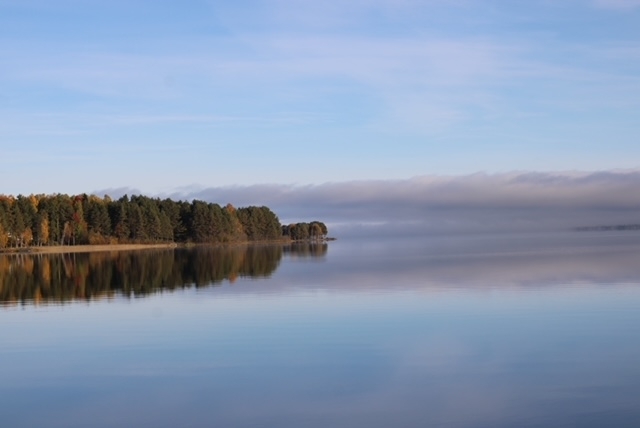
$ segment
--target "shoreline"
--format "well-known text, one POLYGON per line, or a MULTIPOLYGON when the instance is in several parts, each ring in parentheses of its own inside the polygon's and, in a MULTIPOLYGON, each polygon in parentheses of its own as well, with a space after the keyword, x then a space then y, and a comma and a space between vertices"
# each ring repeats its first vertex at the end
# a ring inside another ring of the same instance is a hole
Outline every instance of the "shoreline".
MULTIPOLYGON (((98 252, 129 251, 136 251, 154 249, 194 248, 202 246, 226 247, 231 246, 258 245, 289 244, 304 241, 299 241, 288 239, 277 239, 279 240, 261 241, 249 241, 222 243, 175 243, 143 244, 114 244, 92 245, 74 245, 36 246, 20 248, 4 248, 0 249, 0 256, 5 255, 28 254, 60 254, 75 253, 98 252)), ((320 242, 326 242, 332 240, 336 238, 328 238, 320 242)))
POLYGON ((177 248, 179 244, 173 243, 167 243, 163 244, 116 244, 94 245, 63 245, 34 247, 14 248, 6 248, 0 250, 0 255, 25 254, 56 254, 73 253, 96 252, 125 251, 133 251, 149 249, 162 249, 177 248))

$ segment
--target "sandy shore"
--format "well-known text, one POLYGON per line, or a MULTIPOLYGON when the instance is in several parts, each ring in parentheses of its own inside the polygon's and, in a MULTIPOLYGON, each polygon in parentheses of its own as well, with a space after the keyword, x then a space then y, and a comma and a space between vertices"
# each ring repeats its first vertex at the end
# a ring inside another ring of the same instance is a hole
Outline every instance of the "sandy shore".
POLYGON ((8 249, 0 250, 0 254, 4 253, 8 254, 15 253, 45 253, 49 254, 54 253, 68 253, 89 252, 122 251, 153 249, 177 248, 177 244, 173 243, 168 243, 166 244, 127 244, 105 245, 88 245, 66 246, 53 246, 33 247, 17 249, 8 249))
MULTIPOLYGON (((154 249, 168 249, 182 247, 182 248, 205 247, 232 247, 254 245, 274 245, 291 244, 298 241, 293 241, 288 238, 283 238, 269 241, 243 241, 228 243, 195 244, 191 243, 187 244, 168 243, 164 244, 120 244, 106 245, 46 246, 39 247, 37 246, 22 248, 8 248, 0 249, 0 255, 5 254, 43 254, 97 252, 125 251, 154 249)), ((316 242, 325 242, 335 240, 335 238, 326 238, 325 240, 316 242)))

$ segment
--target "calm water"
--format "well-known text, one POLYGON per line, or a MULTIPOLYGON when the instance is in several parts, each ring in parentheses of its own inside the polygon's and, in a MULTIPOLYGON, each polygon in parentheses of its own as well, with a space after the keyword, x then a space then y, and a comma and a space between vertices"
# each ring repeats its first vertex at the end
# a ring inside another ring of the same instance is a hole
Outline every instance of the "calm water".
POLYGON ((225 427, 640 427, 640 234, 600 232, 553 235, 343 240, 315 246, 233 248, 229 250, 183 251, 0 257, 0 425, 8 427, 225 427))

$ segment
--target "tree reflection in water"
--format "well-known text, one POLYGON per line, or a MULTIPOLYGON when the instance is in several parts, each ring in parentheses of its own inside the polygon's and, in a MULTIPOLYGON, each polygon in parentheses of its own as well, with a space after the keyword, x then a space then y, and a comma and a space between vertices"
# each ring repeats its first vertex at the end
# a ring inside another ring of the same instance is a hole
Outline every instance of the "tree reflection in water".
POLYGON ((327 253, 327 244, 309 242, 286 245, 264 245, 225 247, 198 247, 190 249, 179 249, 61 254, 21 254, 0 256, 0 303, 4 305, 17 304, 66 302, 74 300, 91 300, 118 295, 131 297, 143 296, 161 291, 217 285, 226 280, 233 282, 239 277, 269 277, 277 268, 283 256, 322 257, 327 253))

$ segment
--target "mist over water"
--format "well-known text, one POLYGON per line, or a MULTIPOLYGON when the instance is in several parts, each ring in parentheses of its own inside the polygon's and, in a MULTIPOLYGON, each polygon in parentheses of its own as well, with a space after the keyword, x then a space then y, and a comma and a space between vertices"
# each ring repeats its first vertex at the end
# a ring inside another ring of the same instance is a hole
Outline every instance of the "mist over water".
POLYGON ((640 232, 591 232, 495 234, 349 237, 318 246, 233 248, 191 252, 176 251, 53 256, 34 258, 1 258, 0 365, 0 410, 8 427, 66 427, 132 425, 143 427, 193 426, 284 427, 366 426, 523 427, 600 426, 635 427, 640 421, 640 369, 636 363, 640 357, 640 232))
MULTIPOLYGON (((605 225, 634 224, 640 223, 640 200, 636 191, 640 182, 640 172, 633 170, 582 172, 569 171, 547 172, 515 172, 494 174, 480 173, 456 176, 424 175, 402 180, 371 180, 336 182, 312 185, 289 185, 267 184, 263 185, 183 189, 170 195, 174 198, 189 200, 195 198, 215 202, 227 201, 239 206, 251 204, 264 204, 274 209, 284 223, 320 219, 329 225, 331 233, 337 236, 391 236, 425 234, 463 234, 483 232, 503 232, 564 231, 579 227, 605 225)), ((114 189, 121 194, 123 189, 114 189)))

